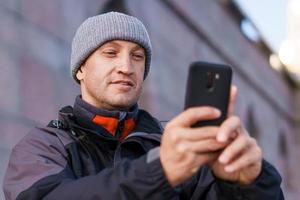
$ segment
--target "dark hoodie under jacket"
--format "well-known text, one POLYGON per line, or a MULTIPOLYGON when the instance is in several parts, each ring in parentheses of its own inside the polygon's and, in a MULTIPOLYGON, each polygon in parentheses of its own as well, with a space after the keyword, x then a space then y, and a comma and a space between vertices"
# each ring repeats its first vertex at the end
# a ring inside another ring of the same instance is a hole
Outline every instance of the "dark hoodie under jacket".
POLYGON ((209 168, 205 166, 200 169, 197 174, 183 184, 175 188, 171 187, 164 174, 159 157, 159 148, 162 129, 158 121, 145 111, 141 110, 136 106, 129 112, 110 112, 97 109, 88 104, 77 97, 73 109, 70 105, 60 110, 59 120, 54 120, 46 127, 35 128, 27 135, 13 148, 4 181, 4 191, 6 199, 23 199, 34 200, 38 199, 65 200, 87 200, 94 199, 117 200, 154 199, 152 200, 183 199, 219 200, 236 200, 240 199, 253 200, 279 200, 284 199, 280 186, 281 180, 280 176, 273 166, 263 160, 262 172, 253 184, 246 186, 241 186, 220 180, 214 177, 209 168), (96 116, 119 119, 115 130, 105 128, 92 122, 96 116), (121 140, 124 127, 124 122, 128 119, 133 119, 135 123, 134 128, 125 139, 121 140))

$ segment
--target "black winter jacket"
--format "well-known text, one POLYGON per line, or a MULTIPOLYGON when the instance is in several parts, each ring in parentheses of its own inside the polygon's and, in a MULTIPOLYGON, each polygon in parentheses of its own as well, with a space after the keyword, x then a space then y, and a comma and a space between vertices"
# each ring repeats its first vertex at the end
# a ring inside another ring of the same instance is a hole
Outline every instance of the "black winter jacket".
POLYGON ((159 148, 162 129, 158 121, 145 111, 139 110, 136 105, 131 112, 112 112, 102 111, 87 104, 77 97, 74 107, 66 107, 61 110, 59 120, 54 120, 46 127, 35 128, 13 148, 4 181, 4 191, 6 199, 28 199, 32 200, 39 199, 70 199, 74 200, 85 199, 103 199, 112 200, 135 199, 152 199, 156 200, 163 199, 190 199, 213 200, 236 200, 240 199, 255 200, 279 200, 284 199, 280 188, 281 179, 275 168, 265 161, 263 163, 263 170, 256 182, 248 186, 241 186, 223 181, 214 177, 208 167, 202 167, 197 174, 188 181, 175 188, 171 187, 165 177, 159 158, 159 148), (95 115, 101 115, 107 117, 115 117, 119 119, 115 135, 110 134, 105 128, 90 122, 95 115), (122 121, 128 118, 135 118, 135 127, 124 141, 120 142, 122 127, 122 121))

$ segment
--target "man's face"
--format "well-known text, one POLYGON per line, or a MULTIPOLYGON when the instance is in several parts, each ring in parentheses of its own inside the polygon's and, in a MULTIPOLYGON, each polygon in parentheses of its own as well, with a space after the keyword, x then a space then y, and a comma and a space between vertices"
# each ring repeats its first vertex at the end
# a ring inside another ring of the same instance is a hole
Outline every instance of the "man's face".
POLYGON ((141 93, 145 66, 145 52, 142 47, 135 43, 119 40, 114 40, 104 44, 93 53, 88 58, 77 73, 76 75, 81 85, 82 99, 96 107, 109 110, 126 110, 136 103, 141 93))

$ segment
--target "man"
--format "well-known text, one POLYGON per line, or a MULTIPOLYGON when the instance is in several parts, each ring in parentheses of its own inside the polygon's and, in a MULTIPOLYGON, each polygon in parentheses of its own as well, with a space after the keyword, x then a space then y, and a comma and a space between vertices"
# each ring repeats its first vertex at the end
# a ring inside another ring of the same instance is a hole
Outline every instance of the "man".
POLYGON ((59 120, 54 120, 46 127, 36 128, 15 146, 12 152, 4 182, 4 191, 7 199, 160 199, 204 199, 208 200, 223 199, 254 199, 268 200, 283 199, 280 187, 281 178, 274 168, 262 159, 261 149, 242 126, 238 117, 231 115, 237 88, 231 88, 230 117, 219 127, 190 128, 197 121, 217 118, 221 113, 212 107, 201 107, 189 109, 172 119, 163 131, 158 121, 145 111, 138 109, 137 102, 142 90, 143 80, 148 76, 152 51, 148 34, 143 24, 136 18, 121 13, 111 12, 87 19, 78 29, 72 43, 71 68, 73 78, 80 84, 81 95, 76 98, 74 106, 68 106, 60 109, 59 120))

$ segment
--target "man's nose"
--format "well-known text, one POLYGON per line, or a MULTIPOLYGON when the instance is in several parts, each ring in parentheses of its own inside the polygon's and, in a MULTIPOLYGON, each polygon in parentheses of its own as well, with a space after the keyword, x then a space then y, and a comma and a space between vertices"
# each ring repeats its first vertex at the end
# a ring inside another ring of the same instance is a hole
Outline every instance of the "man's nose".
POLYGON ((120 72, 126 74, 132 74, 133 72, 133 68, 132 64, 131 55, 126 53, 121 56, 120 61, 118 65, 118 72, 120 72))

